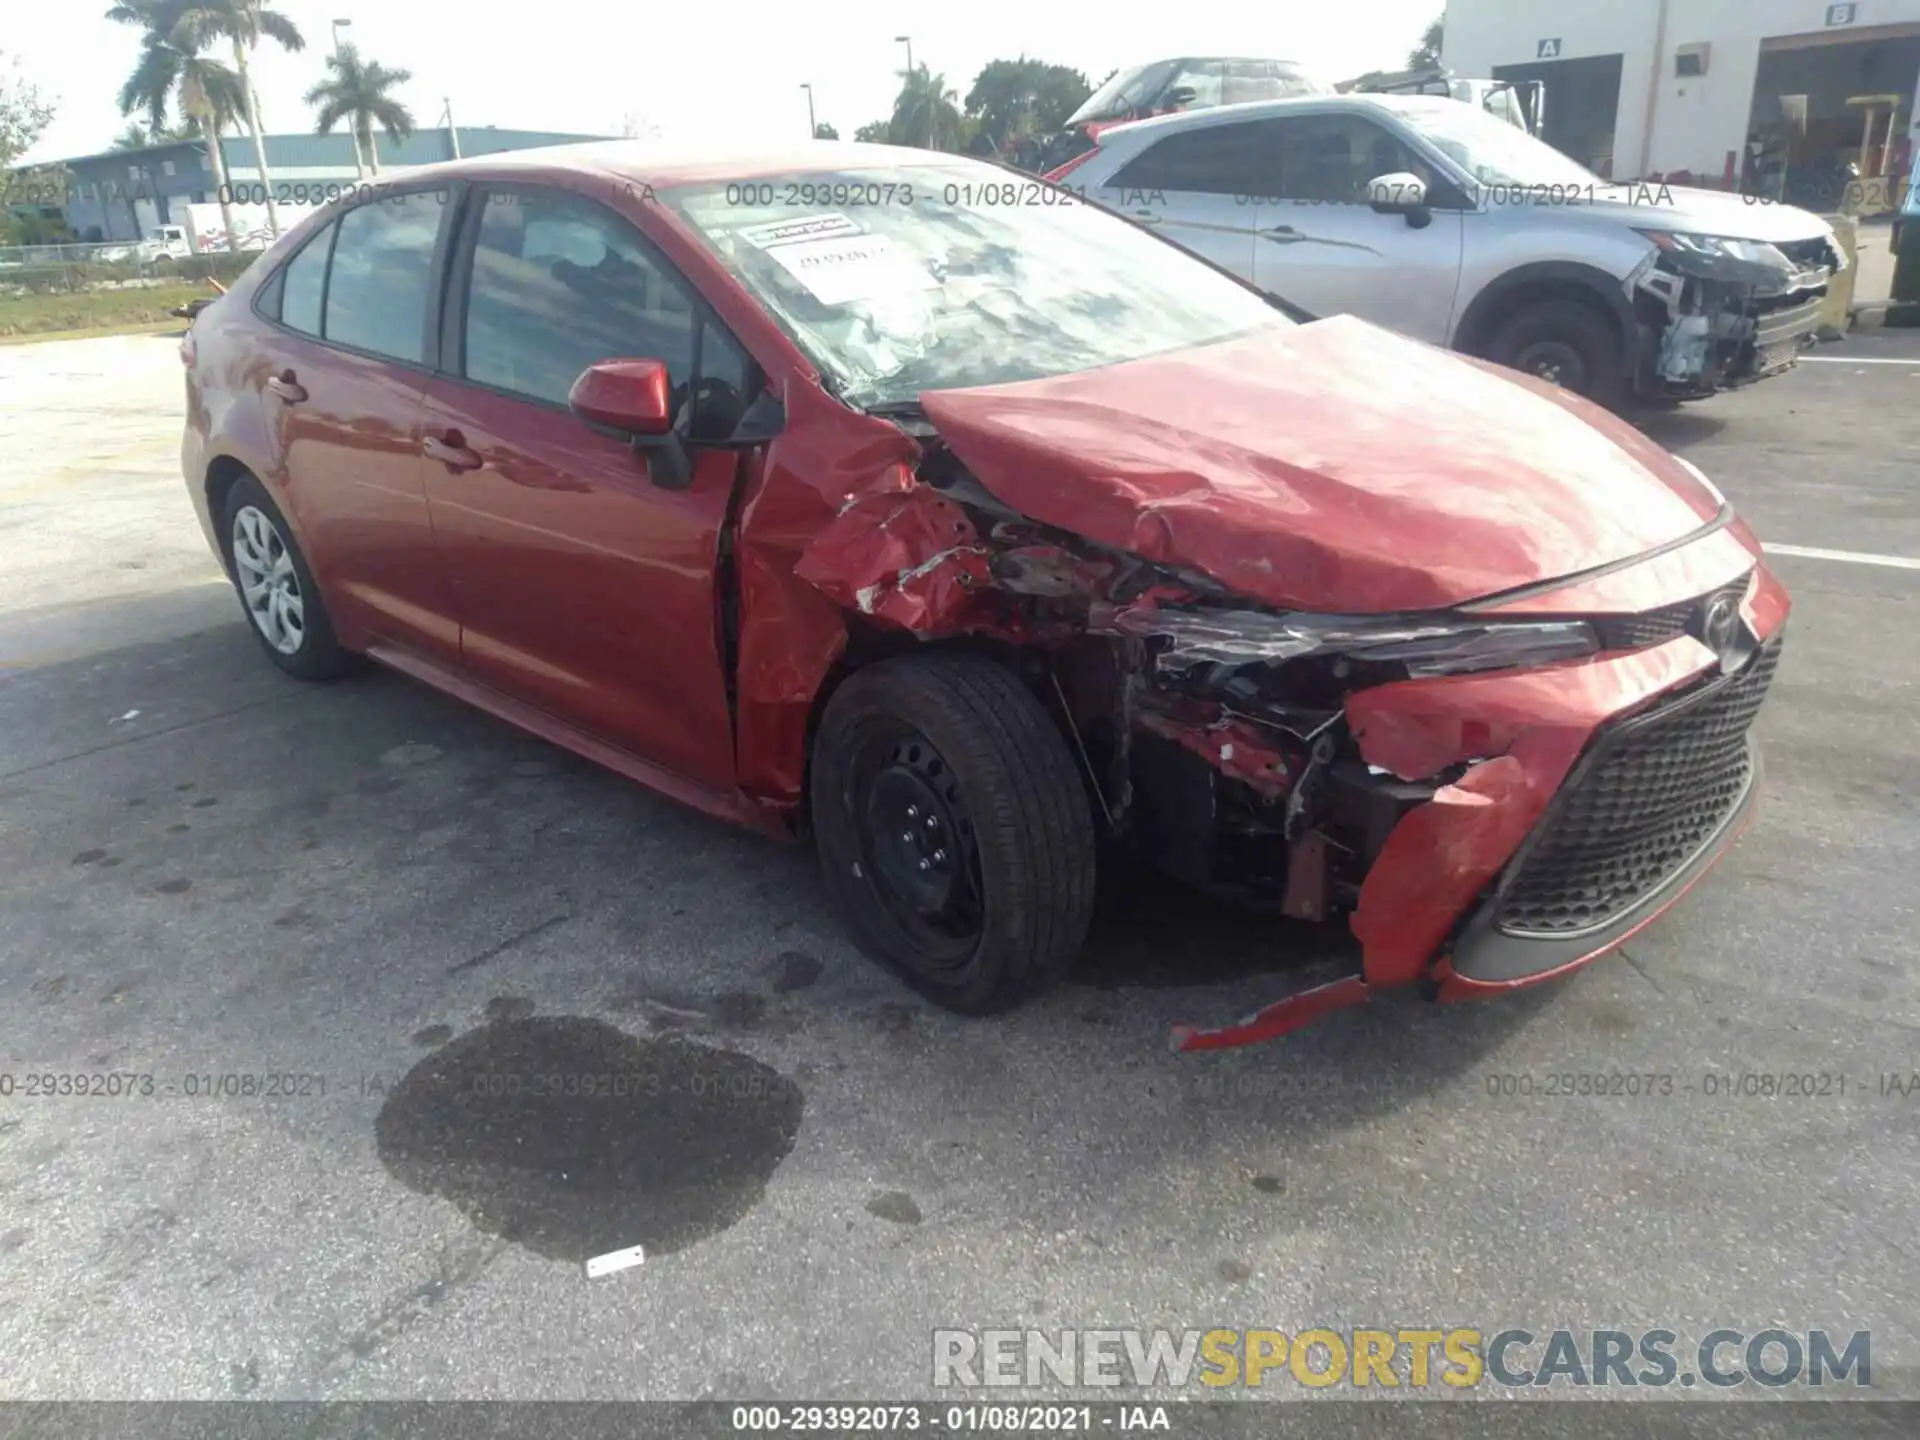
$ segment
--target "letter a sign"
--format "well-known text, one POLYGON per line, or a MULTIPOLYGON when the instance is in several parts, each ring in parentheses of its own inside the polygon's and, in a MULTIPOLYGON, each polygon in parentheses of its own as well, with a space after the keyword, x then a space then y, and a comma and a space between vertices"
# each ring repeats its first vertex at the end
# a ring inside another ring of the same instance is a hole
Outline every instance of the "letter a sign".
POLYGON ((1537 59, 1557 59, 1561 57, 1562 40, 1557 38, 1539 40, 1537 47, 1537 59))

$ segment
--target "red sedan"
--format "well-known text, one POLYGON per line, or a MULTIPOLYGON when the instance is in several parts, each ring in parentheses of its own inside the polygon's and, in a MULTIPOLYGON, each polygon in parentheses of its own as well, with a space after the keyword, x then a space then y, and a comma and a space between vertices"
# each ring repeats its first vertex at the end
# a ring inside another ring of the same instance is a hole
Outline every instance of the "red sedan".
POLYGON ((437 165, 308 217, 195 321, 182 347, 189 403, 182 458, 190 497, 269 658, 296 677, 328 679, 369 656, 708 812, 818 845, 827 887, 862 946, 939 1004, 970 1014, 1006 1008, 1061 975, 1085 940, 1100 841, 1124 842, 1192 883, 1308 920, 1346 919, 1360 944, 1357 972, 1221 1029, 1177 1028, 1183 1049, 1251 1042, 1394 985, 1446 999, 1495 993, 1562 974, 1610 950, 1674 902, 1737 835, 1758 790, 1750 729, 1775 667, 1790 603, 1754 537, 1707 478, 1604 411, 1546 385, 1342 317, 1311 322, 1145 230, 1044 184, 951 156, 819 141, 791 153, 676 160, 624 143, 437 165))

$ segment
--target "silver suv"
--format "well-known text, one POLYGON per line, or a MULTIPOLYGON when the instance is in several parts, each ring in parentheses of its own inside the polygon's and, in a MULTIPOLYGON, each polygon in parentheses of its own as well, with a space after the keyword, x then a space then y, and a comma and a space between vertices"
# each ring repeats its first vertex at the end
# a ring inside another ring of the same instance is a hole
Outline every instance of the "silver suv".
POLYGON ((1349 95, 1252 103, 1152 119, 1101 131, 1096 148, 1049 178, 1155 231, 1310 315, 1352 314, 1409 335, 1537 375, 1607 404, 1700 398, 1790 369, 1817 325, 1830 281, 1848 263, 1828 223, 1808 212, 1739 195, 1653 184, 1615 185, 1479 108, 1441 97, 1349 95))

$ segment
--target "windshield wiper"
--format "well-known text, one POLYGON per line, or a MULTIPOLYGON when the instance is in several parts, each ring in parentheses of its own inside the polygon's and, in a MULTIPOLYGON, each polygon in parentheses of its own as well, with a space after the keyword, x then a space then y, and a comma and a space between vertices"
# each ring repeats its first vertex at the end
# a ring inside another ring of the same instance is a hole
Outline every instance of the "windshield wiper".
POLYGON ((919 418, 924 416, 924 409, 918 399, 908 399, 882 402, 860 406, 868 414, 882 418, 919 418))

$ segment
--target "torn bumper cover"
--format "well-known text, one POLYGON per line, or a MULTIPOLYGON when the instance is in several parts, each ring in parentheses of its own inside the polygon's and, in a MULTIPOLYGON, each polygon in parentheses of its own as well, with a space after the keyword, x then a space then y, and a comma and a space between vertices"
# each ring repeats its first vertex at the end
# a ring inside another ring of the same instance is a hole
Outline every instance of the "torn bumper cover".
POLYGON ((1634 388, 1643 395, 1662 398, 1696 398, 1754 382, 1791 369, 1817 329, 1830 283, 1847 262, 1843 252, 1826 238, 1774 243, 1647 231, 1658 248, 1629 280, 1630 298, 1640 325, 1634 388))
POLYGON ((1361 946, 1361 970, 1218 1028, 1176 1027, 1171 1042, 1177 1050, 1215 1049, 1268 1041, 1387 988, 1417 985, 1428 998, 1449 1001, 1495 994, 1553 979, 1609 952, 1676 902, 1725 850, 1750 818, 1757 793, 1758 760, 1748 735, 1777 663, 1786 611, 1785 594, 1762 566, 1747 587, 1739 636, 1722 656, 1687 633, 1652 648, 1536 667, 1407 679, 1351 694, 1343 714, 1370 784, 1425 787, 1426 800, 1404 808, 1376 849, 1348 834, 1341 841, 1369 854, 1350 926, 1361 946))

